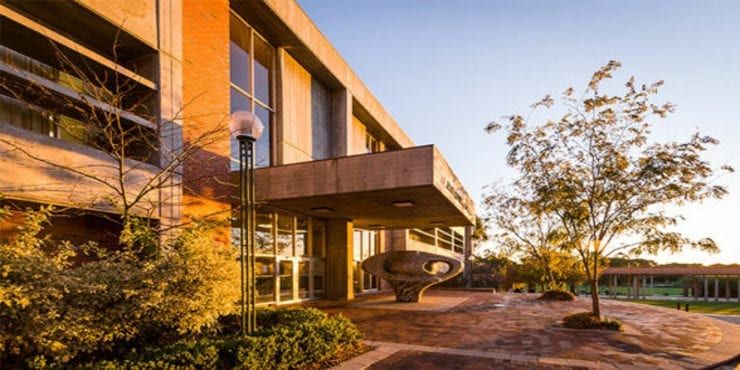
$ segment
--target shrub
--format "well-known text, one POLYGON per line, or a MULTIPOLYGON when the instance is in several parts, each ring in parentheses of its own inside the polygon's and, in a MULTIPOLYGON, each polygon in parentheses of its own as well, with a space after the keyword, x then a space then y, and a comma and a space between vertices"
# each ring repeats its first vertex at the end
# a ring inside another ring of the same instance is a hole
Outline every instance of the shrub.
POLYGON ((195 340, 181 341, 165 347, 145 349, 142 353, 133 352, 121 360, 113 361, 101 361, 85 365, 84 367, 116 369, 123 368, 151 369, 170 368, 236 368, 259 369, 294 369, 329 358, 344 349, 358 345, 361 335, 355 326, 343 316, 328 316, 324 313, 312 308, 295 308, 293 309, 267 309, 258 311, 258 322, 262 325, 257 332, 249 336, 234 334, 203 336, 195 340))
POLYGON ((571 293, 566 291, 558 290, 550 290, 542 294, 538 299, 552 301, 575 301, 575 296, 571 293))
POLYGON ((0 342, 0 362, 14 366, 61 365, 79 356, 89 358, 102 354, 124 352, 143 343, 171 342, 179 337, 196 334, 201 330, 215 324, 219 316, 234 311, 234 303, 239 297, 238 268, 233 251, 214 242, 212 224, 196 222, 193 227, 183 229, 164 243, 160 243, 153 230, 135 222, 127 228, 129 244, 114 251, 108 251, 93 244, 78 246, 39 237, 51 214, 51 207, 37 211, 27 210, 26 220, 17 237, 0 243, 0 342), (72 262, 81 254, 93 256, 92 261, 76 265, 72 262))
POLYGON ((601 319, 595 316, 590 312, 584 312, 566 316, 563 320, 563 326, 568 328, 577 329, 587 329, 610 330, 619 331, 621 328, 621 323, 615 320, 611 320, 607 318, 601 319))

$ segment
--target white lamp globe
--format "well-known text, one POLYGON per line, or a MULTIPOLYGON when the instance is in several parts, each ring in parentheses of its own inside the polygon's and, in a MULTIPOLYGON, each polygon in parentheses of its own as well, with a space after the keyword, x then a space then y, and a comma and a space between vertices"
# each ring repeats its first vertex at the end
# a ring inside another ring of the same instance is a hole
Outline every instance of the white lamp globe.
POLYGON ((254 113, 247 111, 236 111, 231 114, 229 124, 231 135, 238 140, 251 140, 255 141, 260 139, 264 130, 264 126, 260 119, 254 113))

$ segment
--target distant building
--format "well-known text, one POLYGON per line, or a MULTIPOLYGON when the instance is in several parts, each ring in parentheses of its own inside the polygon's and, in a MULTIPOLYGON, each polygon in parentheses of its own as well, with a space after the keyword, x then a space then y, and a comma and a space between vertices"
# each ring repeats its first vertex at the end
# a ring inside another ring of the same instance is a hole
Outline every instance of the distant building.
MULTIPOLYGON (((266 134, 257 142, 257 197, 262 203, 257 222, 259 303, 289 303, 321 297, 351 299, 357 294, 380 290, 380 282, 358 269, 361 260, 386 250, 423 250, 462 259, 470 247, 470 228, 474 223, 474 206, 468 194, 436 146, 416 146, 294 0, 239 1, 120 0, 32 1, 5 0, 0 3, 0 74, 13 80, 40 79, 56 88, 71 84, 56 71, 54 57, 49 53, 48 38, 58 43, 76 57, 136 82, 139 91, 155 92, 150 111, 161 122, 174 121, 182 130, 156 131, 134 115, 126 118, 125 125, 141 125, 160 137, 163 145, 177 145, 199 130, 239 110, 253 111, 267 126, 266 134), (110 53, 115 39, 122 45, 116 58, 110 53)), ((188 216, 231 211, 233 187, 226 185, 238 163, 233 156, 235 144, 226 140, 209 148, 208 161, 193 160, 183 167, 183 184, 152 200, 159 205, 155 217, 164 225, 188 216)), ((50 204, 75 205, 82 199, 105 196, 107 189, 39 164, 21 154, 7 151, 0 143, 0 192, 9 201, 26 205, 50 204)), ((21 104, 9 95, 0 96, 0 137, 13 138, 38 155, 64 158, 72 163, 106 164, 101 153, 57 130, 55 122, 76 117, 46 114, 51 109, 42 100, 36 108, 21 104)), ((92 205, 86 213, 55 222, 52 231, 56 237, 78 241, 92 239, 104 243, 112 242, 103 231, 114 226, 95 214, 112 210, 92 205)), ((8 224, 0 226, 1 235, 9 235, 23 216, 19 211, 8 224)), ((155 170, 155 163, 138 165, 144 178, 155 170)), ((225 241, 233 234, 224 230, 225 241)))

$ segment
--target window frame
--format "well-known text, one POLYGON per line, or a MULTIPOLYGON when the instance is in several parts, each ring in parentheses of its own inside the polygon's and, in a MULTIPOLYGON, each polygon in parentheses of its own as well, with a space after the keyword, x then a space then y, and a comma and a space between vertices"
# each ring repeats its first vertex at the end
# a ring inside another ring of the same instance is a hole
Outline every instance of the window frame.
MULTIPOLYGON (((234 16, 237 20, 243 23, 249 30, 249 48, 248 52, 249 58, 249 88, 251 92, 246 91, 239 86, 233 83, 230 76, 229 80, 230 94, 232 90, 249 100, 249 106, 250 112, 255 113, 257 105, 269 112, 270 118, 266 128, 269 135, 269 150, 270 160, 265 167, 275 166, 277 162, 276 128, 277 116, 276 110, 277 88, 277 48, 266 38, 257 31, 240 15, 234 9, 230 9, 230 16, 234 16), (273 106, 258 99, 254 93, 255 89, 255 56, 254 54, 255 36, 272 48, 269 82, 269 97, 273 106)), ((238 159, 231 157, 230 162, 238 162, 238 159)), ((229 33, 233 32, 230 28, 229 33)), ((230 45, 231 43, 231 34, 230 36, 230 45)))

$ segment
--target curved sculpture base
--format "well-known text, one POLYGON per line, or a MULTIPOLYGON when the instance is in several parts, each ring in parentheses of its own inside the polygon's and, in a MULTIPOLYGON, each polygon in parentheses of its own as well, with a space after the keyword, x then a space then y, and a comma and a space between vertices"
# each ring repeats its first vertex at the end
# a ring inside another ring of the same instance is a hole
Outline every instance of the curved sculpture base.
POLYGON ((412 303, 416 303, 421 300, 423 292, 429 287, 437 283, 435 282, 430 283, 426 282, 423 283, 406 281, 391 281, 388 283, 393 287, 396 297, 396 302, 412 303))

